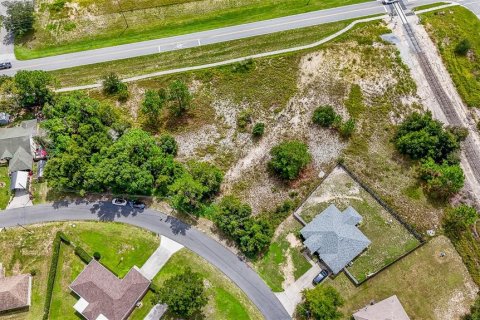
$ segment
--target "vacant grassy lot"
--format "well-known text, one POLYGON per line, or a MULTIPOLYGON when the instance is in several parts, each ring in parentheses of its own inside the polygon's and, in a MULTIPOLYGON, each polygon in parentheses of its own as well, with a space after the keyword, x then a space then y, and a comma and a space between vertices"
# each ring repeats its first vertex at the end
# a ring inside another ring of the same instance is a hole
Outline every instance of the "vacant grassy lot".
MULTIPOLYGON (((226 276, 199 256, 187 249, 183 249, 175 253, 153 280, 154 284, 161 286, 165 280, 175 275, 180 273, 188 267, 194 271, 199 273, 205 278, 206 290, 209 301, 207 306, 203 309, 204 317, 195 317, 195 319, 236 319, 240 320, 257 319, 263 319, 261 314, 240 289, 233 284, 226 276)), ((167 315, 164 319, 177 319, 171 315, 167 315)), ((148 304, 145 298, 142 303, 148 304)))
POLYGON ((18 43, 16 47, 16 54, 18 59, 27 59, 116 45, 195 32, 305 12, 339 6, 363 2, 364 0, 254 0, 241 0, 233 1, 225 0, 167 1, 163 0, 143 1, 124 0, 119 2, 111 0, 94 1, 72 0, 43 0, 36 2, 38 11, 35 32, 18 43))
POLYGON ((364 218, 359 228, 372 242, 366 251, 356 258, 348 269, 353 276, 359 281, 363 281, 369 276, 420 244, 418 240, 390 214, 369 194, 342 169, 337 167, 321 184, 306 201, 300 210, 300 215, 308 222, 330 205, 335 204, 339 210, 344 210, 351 205, 364 218))
POLYGON ((282 223, 277 231, 276 235, 266 253, 261 258, 254 262, 255 269, 263 279, 270 287, 275 292, 279 292, 283 291, 285 287, 302 276, 307 271, 311 268, 311 264, 307 261, 300 251, 302 248, 301 242, 297 235, 302 225, 291 217, 282 223))
POLYGON ((96 64, 85 67, 77 67, 50 72, 58 79, 61 87, 95 83, 100 81, 103 75, 113 70, 122 78, 127 78, 132 76, 185 67, 207 64, 255 54, 308 44, 318 41, 333 33, 347 26, 352 20, 343 21, 267 35, 238 40, 175 51, 127 59, 96 64))
MULTIPOLYGON (((91 255, 97 250, 102 256, 100 261, 122 277, 134 265, 141 266, 159 244, 159 239, 151 233, 137 228, 115 223, 75 222, 75 227, 70 223, 59 223, 27 227, 32 233, 20 228, 12 228, 0 233, 0 260, 9 275, 30 272, 37 273, 33 278, 32 305, 28 312, 0 315, 0 320, 18 320, 28 319, 37 320, 42 318, 47 279, 51 258, 51 245, 56 232, 60 230, 64 231, 73 242, 80 245, 91 255)), ((154 282, 161 284, 165 278, 187 266, 201 273, 211 285, 208 290, 210 300, 206 315, 215 315, 207 319, 233 319, 232 313, 242 315, 241 319, 263 319, 259 312, 238 287, 233 284, 230 280, 200 257, 185 248, 170 260, 154 282)), ((62 243, 52 301, 50 319, 58 319, 75 320, 80 318, 75 314, 73 307, 77 300, 76 296, 71 293, 68 287, 83 269, 85 265, 74 253, 72 248, 62 243)), ((153 294, 149 292, 143 300, 143 307, 134 312, 131 319, 143 319, 153 305, 151 301, 153 294)))
POLYGON ((437 46, 445 64, 460 95, 466 104, 471 107, 480 108, 480 60, 479 56, 480 52, 480 20, 469 10, 460 6, 455 6, 444 10, 426 13, 421 15, 421 20, 432 39, 437 46), (462 56, 455 53, 456 46, 463 40, 468 40, 471 45, 471 49, 466 56, 462 56))
POLYGON ((366 305, 372 300, 379 301, 393 295, 397 295, 411 319, 434 320, 446 320, 457 319, 468 310, 476 295, 477 289, 461 260, 447 237, 440 236, 433 239, 410 255, 403 259, 380 274, 359 287, 355 287, 343 273, 329 283, 339 290, 346 302, 342 310, 345 319, 349 319, 352 313, 366 305), (446 252, 446 257, 440 257, 440 252, 446 252))
POLYGON ((5 209, 7 206, 11 196, 10 185, 10 178, 8 174, 8 166, 0 166, 0 209, 5 209))

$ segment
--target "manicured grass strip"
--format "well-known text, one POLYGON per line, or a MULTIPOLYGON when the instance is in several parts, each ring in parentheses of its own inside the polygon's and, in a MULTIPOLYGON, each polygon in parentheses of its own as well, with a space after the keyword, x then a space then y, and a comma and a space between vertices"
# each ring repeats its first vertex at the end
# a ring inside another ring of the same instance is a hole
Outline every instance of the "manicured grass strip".
POLYGON ((59 81, 59 87, 65 87, 96 83, 107 73, 113 70, 122 78, 132 77, 138 75, 179 68, 207 64, 285 48, 295 47, 316 42, 344 28, 354 20, 343 21, 267 35, 238 40, 175 51, 96 64, 60 70, 51 72, 59 81))
POLYGON ((417 11, 433 8, 440 6, 450 4, 446 2, 437 2, 435 3, 424 5, 422 5, 414 7, 413 11, 417 11))
POLYGON ((2 210, 6 208, 9 202, 11 196, 10 187, 10 178, 8 174, 8 167, 6 166, 1 166, 0 169, 0 184, 3 184, 0 188, 0 210, 2 210))
POLYGON ((480 20, 472 12, 465 8, 460 6, 456 6, 443 10, 441 15, 438 11, 425 13, 421 15, 421 21, 425 26, 430 36, 437 46, 450 75, 460 95, 465 103, 470 107, 480 108, 480 78, 479 74, 480 66, 480 60, 477 58, 480 53, 480 20), (467 40, 471 46, 470 52, 465 56, 458 55, 454 52, 456 47, 462 40, 467 40))
POLYGON ((145 19, 140 11, 126 12, 127 19, 132 18, 128 29, 120 28, 115 24, 109 29, 100 34, 87 34, 80 40, 53 42, 46 28, 37 25, 37 37, 47 39, 37 47, 31 49, 29 45, 15 45, 15 53, 18 59, 23 60, 93 49, 166 37, 208 30, 295 14, 364 2, 366 0, 300 0, 289 0, 281 2, 270 0, 266 0, 249 5, 229 8, 222 8, 209 12, 204 12, 200 15, 183 15, 181 11, 175 16, 158 19, 145 19))
POLYGON ((268 250, 262 258, 256 265, 257 271, 262 278, 267 284, 274 292, 279 292, 283 291, 282 284, 284 282, 285 278, 281 269, 282 266, 285 262, 286 257, 285 255, 288 248, 288 242, 284 240, 280 240, 271 244, 268 250))

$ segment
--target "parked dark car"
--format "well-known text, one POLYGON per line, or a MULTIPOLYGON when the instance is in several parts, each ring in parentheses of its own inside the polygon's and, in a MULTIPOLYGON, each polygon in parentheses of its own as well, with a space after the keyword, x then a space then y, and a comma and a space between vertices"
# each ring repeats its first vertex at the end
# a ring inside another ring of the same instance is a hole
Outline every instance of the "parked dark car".
POLYGON ((0 69, 8 69, 12 68, 12 64, 9 62, 3 62, 1 63, 0 64, 0 69))
POLYGON ((313 285, 316 285, 320 283, 328 277, 328 271, 324 269, 323 269, 312 281, 313 285))
POLYGON ((130 200, 128 203, 130 207, 136 209, 140 209, 142 210, 146 208, 146 206, 143 202, 135 200, 130 200))

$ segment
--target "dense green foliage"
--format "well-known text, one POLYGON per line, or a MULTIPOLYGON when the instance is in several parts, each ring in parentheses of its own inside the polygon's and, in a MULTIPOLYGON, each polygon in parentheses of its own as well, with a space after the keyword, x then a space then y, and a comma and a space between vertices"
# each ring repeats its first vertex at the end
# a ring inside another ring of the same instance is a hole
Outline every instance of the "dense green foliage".
POLYGON ((444 129, 442 123, 432 118, 432 114, 429 112, 425 114, 413 113, 405 119, 399 127, 394 139, 395 144, 400 153, 408 155, 413 159, 420 159, 431 158, 438 162, 442 162, 443 160, 447 159, 448 155, 458 150, 460 146, 457 137, 451 131, 444 129))
POLYGON ((261 122, 257 122, 253 127, 252 131, 252 135, 257 138, 258 138, 264 135, 265 129, 265 124, 261 122))
POLYGON ((271 153, 272 158, 268 165, 271 170, 281 178, 287 180, 293 180, 297 178, 302 170, 311 162, 311 156, 309 153, 307 145, 297 140, 290 140, 282 143, 272 148, 271 153))
POLYGON ((162 110, 165 104, 166 100, 166 94, 165 90, 156 91, 152 90, 147 90, 145 93, 144 99, 141 106, 140 110, 142 115, 146 118, 146 122, 150 124, 157 124, 162 110))
POLYGON ((192 271, 189 267, 181 273, 173 276, 165 281, 163 285, 159 290, 157 298, 160 302, 168 305, 168 311, 179 317, 188 318, 197 313, 200 313, 202 308, 208 303, 208 298, 206 295, 203 280, 200 274, 192 271))
POLYGON ((348 138, 352 136, 355 131, 356 122, 355 121, 353 118, 350 118, 350 119, 341 124, 338 130, 342 138, 348 138))
POLYGON ((177 80, 172 82, 169 86, 168 94, 169 108, 175 116, 179 116, 183 114, 187 111, 192 108, 192 96, 188 89, 187 85, 181 80, 177 80))
POLYGON ((226 196, 221 200, 216 209, 214 220, 219 229, 234 240, 242 252, 247 256, 254 257, 264 250, 268 246, 273 235, 273 230, 265 219, 252 217, 250 206, 241 202, 237 198, 230 196, 226 196))
POLYGON ((478 213, 475 208, 463 204, 457 207, 453 208, 446 211, 443 222, 443 225, 447 234, 451 237, 455 238, 462 232, 467 231, 469 227, 473 225, 478 219, 478 213))
POLYGON ((169 154, 173 156, 176 156, 178 151, 178 145, 174 137, 168 134, 165 134, 160 137, 158 142, 159 146, 165 154, 169 154))
POLYGON ((432 196, 444 199, 458 192, 464 185, 465 176, 459 164, 450 165, 446 161, 441 164, 436 163, 430 158, 423 162, 420 167, 420 178, 425 181, 426 189, 432 196))
POLYGON ((330 127, 334 124, 335 120, 339 117, 334 110, 332 106, 328 105, 327 105, 316 108, 314 111, 312 119, 313 123, 317 124, 323 127, 330 127))
POLYGON ((123 92, 127 91, 127 85, 124 83, 119 79, 118 75, 112 72, 107 75, 103 77, 102 85, 103 91, 104 93, 109 95, 120 94, 123 92))
POLYGON ((49 103, 53 100, 53 95, 49 88, 49 87, 53 85, 54 80, 50 74, 44 71, 31 71, 21 70, 16 73, 14 77, 14 82, 16 90, 14 92, 17 94, 20 106, 25 108, 38 107, 43 107, 45 103, 49 103))
POLYGON ((325 285, 319 285, 314 288, 303 291, 303 300, 301 304, 299 304, 296 311, 299 318, 309 320, 309 319, 320 320, 333 320, 340 319, 343 315, 337 309, 342 306, 344 302, 340 295, 333 287, 325 285))
POLYGON ((471 48, 471 44, 468 39, 463 39, 455 46, 455 50, 454 50, 456 54, 462 56, 466 56, 469 51, 471 48))
POLYGON ((33 30, 33 26, 35 18, 34 15, 34 6, 33 1, 6 1, 1 4, 6 7, 6 15, 1 16, 3 25, 7 31, 13 34, 17 38, 21 38, 29 32, 33 30))

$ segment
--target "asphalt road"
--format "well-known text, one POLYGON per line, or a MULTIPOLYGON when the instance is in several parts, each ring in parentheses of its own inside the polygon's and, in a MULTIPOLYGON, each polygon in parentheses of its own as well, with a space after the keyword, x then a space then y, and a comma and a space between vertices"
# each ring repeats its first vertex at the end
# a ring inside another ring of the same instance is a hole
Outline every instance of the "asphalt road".
POLYGON ((20 224, 24 226, 41 223, 57 221, 78 221, 82 220, 109 221, 121 222, 140 227, 168 237, 198 254, 220 270, 243 290, 250 299, 268 320, 284 320, 291 318, 275 295, 259 276, 234 254, 222 245, 205 234, 171 216, 152 210, 147 209, 142 212, 125 207, 113 206, 110 202, 74 203, 64 201, 49 205, 43 205, 0 211, 0 227, 15 227, 20 224))
MULTIPOLYGON (((352 19, 379 14, 385 14, 390 11, 379 0, 362 3, 278 18, 206 31, 177 36, 110 47, 30 60, 18 61, 13 61, 13 69, 1 71, 1 74, 11 75, 20 69, 33 70, 44 70, 49 71, 122 59, 171 51, 217 43, 273 33, 344 20, 352 19)), ((405 3, 407 7, 438 2, 438 0, 414 0, 405 3)), ((11 55, 0 55, 0 60, 12 59, 11 55)))

